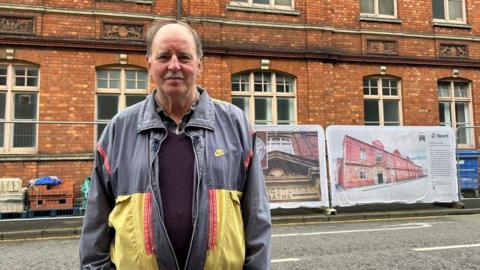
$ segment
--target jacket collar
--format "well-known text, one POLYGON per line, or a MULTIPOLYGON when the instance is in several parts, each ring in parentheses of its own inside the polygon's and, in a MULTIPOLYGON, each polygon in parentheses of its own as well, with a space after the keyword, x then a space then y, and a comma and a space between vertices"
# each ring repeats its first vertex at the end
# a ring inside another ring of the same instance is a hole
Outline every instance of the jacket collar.
MULTIPOLYGON (((198 127, 213 130, 215 125, 214 105, 208 94, 203 88, 196 87, 200 94, 200 98, 192 116, 185 128, 194 127, 198 127)), ((161 118, 156 111, 156 105, 155 96, 157 89, 149 95, 141 106, 137 121, 137 133, 147 130, 157 128, 166 128, 161 118)))

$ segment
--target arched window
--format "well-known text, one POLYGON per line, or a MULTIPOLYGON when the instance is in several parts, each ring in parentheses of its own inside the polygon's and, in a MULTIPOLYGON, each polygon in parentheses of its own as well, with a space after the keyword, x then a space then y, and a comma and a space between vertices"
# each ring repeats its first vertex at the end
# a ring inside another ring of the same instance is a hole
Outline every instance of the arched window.
POLYGON ((450 126, 457 130, 457 140, 459 145, 464 146, 473 146, 473 129, 464 127, 473 125, 473 119, 471 101, 471 86, 470 81, 454 79, 447 79, 445 80, 439 80, 437 86, 437 90, 439 101, 439 118, 441 126, 450 126))
POLYGON ((254 71, 232 75, 232 103, 242 109, 246 114, 250 122, 257 124, 296 124, 296 104, 295 100, 296 88, 295 80, 293 77, 279 73, 270 71, 254 71))
POLYGON ((401 93, 400 80, 390 77, 385 77, 367 77, 363 79, 364 112, 364 121, 365 125, 374 125, 397 126, 401 125, 402 121, 401 116, 401 93))
POLYGON ((99 138, 107 124, 115 114, 127 107, 135 104, 145 99, 145 98, 148 93, 148 75, 147 71, 143 69, 123 68, 103 68, 96 71, 96 121, 100 123, 97 125, 96 138, 99 138))
POLYGON ((0 153, 32 153, 36 152, 37 142, 37 136, 38 136, 36 123, 32 123, 38 120, 39 68, 35 66, 22 64, 0 64, 0 153), (5 122, 13 122, 13 124, 9 124, 5 122))

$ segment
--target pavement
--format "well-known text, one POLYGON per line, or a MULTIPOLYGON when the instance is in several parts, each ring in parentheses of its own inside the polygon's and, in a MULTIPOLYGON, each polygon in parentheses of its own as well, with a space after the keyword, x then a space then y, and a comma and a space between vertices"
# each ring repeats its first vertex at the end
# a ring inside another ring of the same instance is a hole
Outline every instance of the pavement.
MULTIPOLYGON (((383 204, 367 205, 347 207, 341 207, 334 209, 308 209, 304 208, 296 209, 272 209, 272 222, 274 226, 301 224, 355 221, 367 221, 383 219, 415 218, 454 215, 463 215, 480 214, 480 199, 464 199, 460 203, 440 204, 383 204)), ((37 238, 49 239, 73 237, 78 237, 81 233, 81 229, 83 221, 83 216, 69 216, 65 217, 30 218, 18 219, 6 219, 0 220, 0 242, 5 241, 16 241, 24 239, 39 239, 37 238)))

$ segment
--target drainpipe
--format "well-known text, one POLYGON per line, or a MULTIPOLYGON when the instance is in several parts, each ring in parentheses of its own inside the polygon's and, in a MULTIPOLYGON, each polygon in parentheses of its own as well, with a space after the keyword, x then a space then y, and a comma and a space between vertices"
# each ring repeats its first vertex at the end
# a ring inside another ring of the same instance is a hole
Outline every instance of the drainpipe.
POLYGON ((180 21, 183 15, 182 14, 182 0, 177 0, 177 13, 176 20, 179 21, 180 21))

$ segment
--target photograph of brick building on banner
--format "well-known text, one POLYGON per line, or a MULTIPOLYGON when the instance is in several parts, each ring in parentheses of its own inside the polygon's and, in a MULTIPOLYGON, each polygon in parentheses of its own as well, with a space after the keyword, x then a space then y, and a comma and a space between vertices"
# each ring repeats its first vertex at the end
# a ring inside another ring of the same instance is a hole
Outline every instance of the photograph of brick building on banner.
POLYGON ((456 179, 455 144, 454 130, 449 127, 385 127, 363 126, 329 126, 326 131, 331 192, 334 206, 348 206, 373 203, 387 203, 450 202, 458 200, 458 187, 456 179))
POLYGON ((366 186, 396 183, 402 181, 413 180, 426 176, 423 168, 418 165, 407 156, 402 156, 401 152, 396 148, 392 151, 388 151, 379 139, 377 139, 370 143, 345 135, 343 145, 343 150, 344 156, 337 159, 337 177, 338 184, 345 189, 366 186))
POLYGON ((321 182, 327 180, 324 176, 325 165, 324 158, 319 150, 324 146, 321 140, 323 131, 304 127, 304 130, 299 130, 298 127, 280 127, 267 129, 257 126, 257 143, 257 152, 260 156, 270 203, 273 209, 277 206, 284 207, 288 205, 293 206, 307 206, 311 203, 318 205, 327 198, 322 198, 322 193, 321 182))

